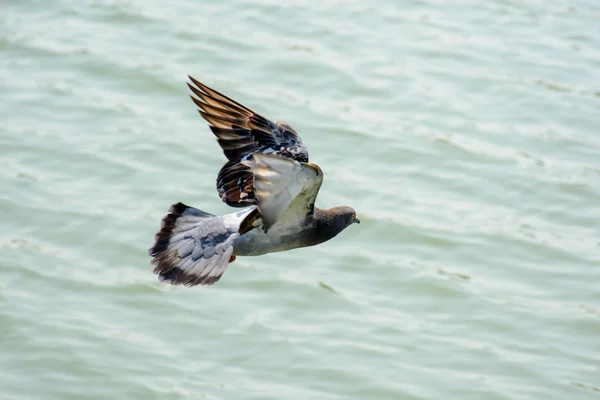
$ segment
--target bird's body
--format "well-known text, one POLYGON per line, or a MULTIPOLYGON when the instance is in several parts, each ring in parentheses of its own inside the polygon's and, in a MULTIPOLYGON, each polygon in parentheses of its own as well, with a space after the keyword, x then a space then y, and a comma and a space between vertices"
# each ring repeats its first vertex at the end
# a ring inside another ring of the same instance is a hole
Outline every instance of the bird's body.
MULTIPOLYGON (((298 236, 306 232, 306 228, 312 230, 311 223, 307 221, 305 224, 276 224, 266 232, 262 229, 254 229, 243 234, 235 240, 233 245, 235 254, 239 256, 257 256, 277 252, 289 250, 300 247, 304 247, 302 242, 298 240, 298 236)), ((252 211, 244 211, 244 214, 252 211)))
POLYGON ((268 120, 240 104, 190 77, 193 83, 188 86, 197 97, 192 97, 202 116, 208 122, 228 160, 217 176, 217 189, 222 201, 233 207, 246 207, 242 210, 221 216, 217 216, 180 203, 174 204, 164 218, 149 253, 160 280, 174 284, 197 285, 209 285, 219 280, 229 263, 239 256, 255 256, 319 244, 331 239, 351 224, 359 222, 353 209, 345 205, 327 210, 317 209, 314 204, 323 179, 323 173, 317 165, 308 162, 308 152, 298 134, 287 124, 268 120))
MULTIPOLYGON (((322 216, 322 211, 317 209, 312 217, 306 219, 300 224, 293 224, 277 223, 266 232, 262 229, 254 229, 242 235, 234 241, 234 254, 241 256, 257 256, 277 252, 291 250, 296 248, 307 247, 322 243, 333 238, 338 232, 332 230, 322 229, 326 224, 322 216)), ((251 210, 243 211, 244 215, 251 210)))

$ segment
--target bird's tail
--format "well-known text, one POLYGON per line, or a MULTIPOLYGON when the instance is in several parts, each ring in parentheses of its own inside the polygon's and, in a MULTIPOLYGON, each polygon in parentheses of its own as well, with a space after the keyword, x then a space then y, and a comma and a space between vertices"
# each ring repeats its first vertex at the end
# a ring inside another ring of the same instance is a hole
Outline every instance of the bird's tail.
POLYGON ((230 215, 216 216, 188 206, 182 203, 178 203, 171 206, 167 215, 163 218, 160 231, 155 235, 155 242, 148 251, 149 255, 153 257, 151 263, 155 266, 154 272, 158 274, 158 280, 176 285, 210 285, 218 281, 224 272, 229 262, 236 258, 233 253, 233 243, 240 235, 240 220, 230 215))

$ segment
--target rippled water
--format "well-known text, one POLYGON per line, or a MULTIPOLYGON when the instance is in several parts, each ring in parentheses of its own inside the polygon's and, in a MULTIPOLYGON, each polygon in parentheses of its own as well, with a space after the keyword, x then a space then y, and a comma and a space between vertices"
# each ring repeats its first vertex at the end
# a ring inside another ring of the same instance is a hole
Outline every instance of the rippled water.
POLYGON ((0 114, 0 399, 600 399, 600 7, 596 1, 549 2, 331 1, 262 2, 55 1, 7 1, 0 6, 0 114), (298 130, 326 176, 317 205, 325 208, 341 204, 353 205, 362 221, 323 246, 254 258, 238 258, 216 286, 208 288, 170 287, 156 282, 146 252, 169 204, 181 201, 216 214, 230 211, 217 197, 213 182, 225 157, 189 98, 185 82, 188 73, 270 118, 284 120, 298 130))

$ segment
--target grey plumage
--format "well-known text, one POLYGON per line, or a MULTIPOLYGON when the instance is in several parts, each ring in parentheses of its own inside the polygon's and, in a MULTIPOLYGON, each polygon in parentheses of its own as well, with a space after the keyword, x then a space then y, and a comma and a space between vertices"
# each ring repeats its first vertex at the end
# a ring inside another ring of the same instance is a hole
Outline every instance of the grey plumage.
POLYGON ((149 250, 149 255, 153 257, 152 262, 156 266, 154 272, 159 274, 159 280, 173 284, 200 285, 212 284, 219 280, 229 262, 232 255, 234 242, 239 236, 239 227, 241 220, 245 217, 232 214, 220 217, 209 214, 188 206, 182 203, 178 203, 170 207, 169 214, 163 218, 161 230, 156 234, 155 242, 149 250))
POLYGON ((326 210, 315 208, 314 204, 323 179, 323 171, 315 164, 308 163, 308 153, 299 136, 289 125, 279 122, 273 123, 242 105, 190 77, 193 83, 190 88, 198 98, 192 98, 207 121, 229 160, 222 169, 217 180, 217 188, 222 200, 233 207, 250 206, 244 210, 221 216, 216 216, 179 203, 173 205, 163 220, 149 253, 160 280, 177 285, 210 285, 219 280, 229 263, 234 261, 236 256, 253 256, 319 244, 331 239, 351 224, 360 222, 351 206, 341 206, 326 210))

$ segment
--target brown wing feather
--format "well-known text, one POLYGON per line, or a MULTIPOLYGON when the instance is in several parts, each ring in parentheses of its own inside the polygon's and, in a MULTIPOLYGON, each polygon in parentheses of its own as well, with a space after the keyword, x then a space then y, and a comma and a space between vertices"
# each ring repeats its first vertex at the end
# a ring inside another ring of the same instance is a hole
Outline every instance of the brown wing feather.
POLYGON ((221 168, 217 180, 217 188, 220 198, 230 206, 241 207, 256 204, 256 199, 253 192, 254 179, 251 170, 240 162, 248 159, 256 152, 277 154, 281 156, 288 157, 304 162, 308 162, 308 153, 299 136, 289 125, 277 121, 273 122, 256 113, 232 99, 208 87, 189 75, 191 81, 188 85, 193 94, 192 99, 196 105, 201 116, 210 124, 210 128, 216 137, 225 155, 229 161, 221 168))

